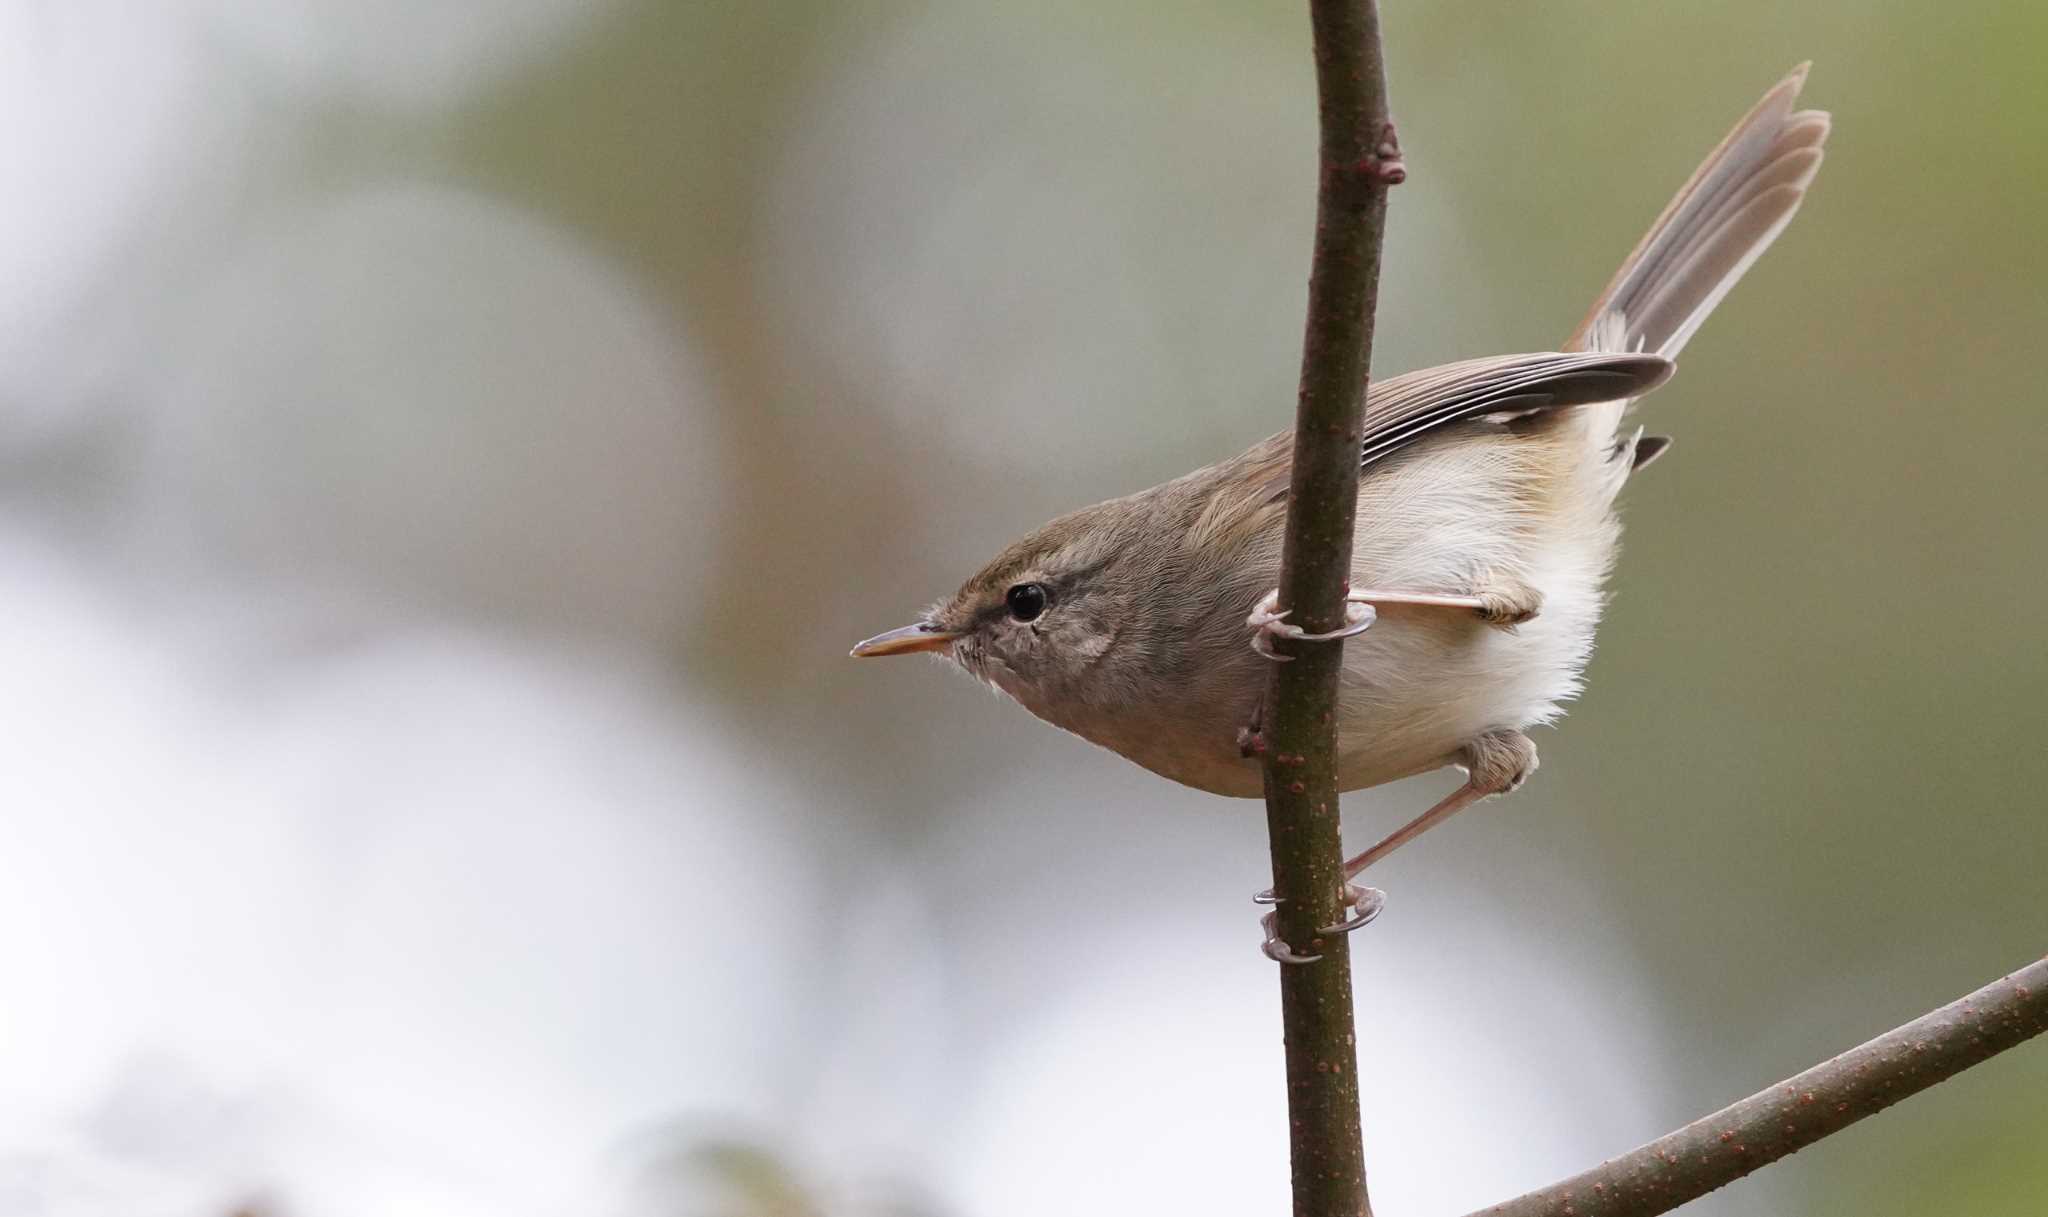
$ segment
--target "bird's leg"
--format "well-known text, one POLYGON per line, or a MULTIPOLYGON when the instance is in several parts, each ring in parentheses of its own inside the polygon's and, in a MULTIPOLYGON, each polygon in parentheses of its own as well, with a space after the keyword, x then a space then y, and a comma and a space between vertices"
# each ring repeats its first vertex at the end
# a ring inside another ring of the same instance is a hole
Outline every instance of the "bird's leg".
MULTIPOLYGON (((1453 762, 1466 769, 1469 777, 1464 785, 1345 864, 1341 904, 1352 913, 1343 921, 1317 929, 1320 934, 1348 933, 1373 921, 1384 908, 1385 893, 1373 888, 1362 888, 1350 882, 1369 866, 1473 803, 1517 789, 1539 765, 1534 744, 1519 730, 1501 730, 1477 737, 1459 749, 1453 762)), ((1277 932, 1277 909, 1261 918, 1266 935, 1262 950, 1268 957, 1282 963, 1308 963, 1321 957, 1296 955, 1277 932)), ((1277 904, 1279 899, 1271 888, 1253 895, 1254 903, 1277 904)))
POLYGON ((1348 597, 1379 607, 1386 606, 1436 607, 1470 610, 1489 624, 1509 629, 1535 617, 1541 608, 1542 594, 1524 582, 1491 571, 1481 576, 1475 593, 1467 595, 1447 595, 1368 590, 1353 590, 1348 597))
MULTIPOLYGON (((1323 934, 1347 933, 1368 923, 1376 917, 1384 905, 1384 895, 1376 889, 1360 888, 1348 882, 1376 861, 1470 805, 1491 796, 1515 791, 1536 769, 1539 761, 1532 741, 1518 730, 1502 730, 1479 736, 1460 749, 1456 762, 1468 771, 1468 781, 1456 791, 1345 864, 1345 904, 1355 911, 1347 920, 1318 929, 1323 934)), ((1267 955, 1276 959, 1272 939, 1274 918, 1269 913, 1267 955)), ((1280 943, 1278 950, 1287 952, 1286 944, 1280 943)))
POLYGON ((1467 769, 1468 779, 1464 785, 1421 814, 1345 864, 1345 879, 1353 879, 1364 869, 1471 804, 1494 795, 1508 793, 1519 787, 1539 765, 1534 744, 1519 730, 1502 730, 1479 736, 1460 749, 1455 763, 1467 769))
POLYGON ((1474 612, 1489 624, 1508 630, 1535 617, 1541 607, 1542 594, 1524 582, 1490 573, 1481 578, 1479 590, 1469 595, 1400 592, 1374 589, 1354 589, 1347 594, 1345 627, 1315 635, 1285 621, 1289 611, 1279 611, 1277 589, 1264 595, 1246 620, 1253 633, 1251 645, 1262 656, 1282 663, 1291 659, 1272 649, 1275 637, 1295 641, 1327 641, 1361 634, 1374 623, 1379 608, 1392 606, 1459 609, 1474 612))

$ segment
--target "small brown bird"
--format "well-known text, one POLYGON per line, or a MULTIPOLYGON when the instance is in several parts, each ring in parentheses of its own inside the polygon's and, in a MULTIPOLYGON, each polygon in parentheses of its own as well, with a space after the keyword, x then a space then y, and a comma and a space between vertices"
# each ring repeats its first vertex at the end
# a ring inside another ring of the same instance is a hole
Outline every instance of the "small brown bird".
MULTIPOLYGON (((1260 796, 1261 768, 1242 743, 1242 730, 1258 721, 1273 638, 1348 639, 1339 702, 1339 786, 1357 790, 1453 764, 1469 775, 1463 787, 1347 864, 1347 878, 1471 803, 1515 789, 1538 764, 1526 728, 1554 720, 1581 686, 1620 532, 1613 501, 1627 479, 1665 451, 1670 441, 1622 425, 1631 401, 1662 383, 1694 331, 1794 216, 1821 164, 1830 116, 1792 108, 1808 71, 1804 64, 1767 93, 1705 160, 1622 265, 1562 351, 1489 357, 1406 374, 1371 386, 1365 417, 1349 626, 1326 636, 1306 635, 1273 611, 1290 474, 1291 432, 1162 485, 1062 516, 1009 547, 915 624, 860 642, 854 656, 940 652, 1043 718, 1174 780, 1222 796, 1260 796)), ((1269 933, 1268 954, 1289 958, 1269 933)))

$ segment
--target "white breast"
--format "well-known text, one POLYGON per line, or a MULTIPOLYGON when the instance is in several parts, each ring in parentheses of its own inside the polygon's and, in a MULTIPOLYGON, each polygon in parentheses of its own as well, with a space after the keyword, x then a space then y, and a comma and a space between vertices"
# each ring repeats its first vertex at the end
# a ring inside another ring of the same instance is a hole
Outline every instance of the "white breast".
POLYGON ((1537 617, 1507 631, 1459 611, 1389 606, 1370 629, 1347 644, 1340 722, 1340 783, 1345 790, 1362 788, 1440 767, 1467 741, 1489 730, 1526 727, 1552 720, 1582 683, 1620 530, 1610 504, 1619 480, 1607 460, 1607 443, 1572 425, 1538 436, 1508 434, 1487 423, 1420 448, 1398 464, 1374 468, 1361 494, 1354 587, 1470 594, 1490 579, 1518 579, 1542 594, 1537 617))

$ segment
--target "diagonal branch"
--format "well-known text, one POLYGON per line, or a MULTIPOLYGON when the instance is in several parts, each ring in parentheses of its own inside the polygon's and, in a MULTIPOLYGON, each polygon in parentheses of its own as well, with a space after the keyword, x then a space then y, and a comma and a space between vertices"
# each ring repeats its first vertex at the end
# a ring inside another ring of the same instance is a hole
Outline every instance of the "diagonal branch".
POLYGON ((2048 957, 1933 1012, 1628 1153, 1544 1189, 1480 1211, 1469 1217, 1655 1217, 1746 1175, 2016 1045, 2048 1029, 2048 957))
MULTIPOLYGON (((1341 626, 1349 584, 1362 433, 1388 190, 1404 176, 1388 115, 1378 9, 1375 0, 1311 0, 1319 104, 1320 153, 1317 219, 1280 586, 1280 605, 1310 633, 1341 626)), ((1341 935, 1319 935, 1317 928, 1339 921, 1343 855, 1339 836, 1334 712, 1342 659, 1341 642, 1283 646, 1295 662, 1277 664, 1264 701, 1264 779, 1279 934, 1296 954, 1321 956, 1315 963, 1281 967, 1295 1217, 1371 1217, 1365 1186, 1348 951, 1341 935)))

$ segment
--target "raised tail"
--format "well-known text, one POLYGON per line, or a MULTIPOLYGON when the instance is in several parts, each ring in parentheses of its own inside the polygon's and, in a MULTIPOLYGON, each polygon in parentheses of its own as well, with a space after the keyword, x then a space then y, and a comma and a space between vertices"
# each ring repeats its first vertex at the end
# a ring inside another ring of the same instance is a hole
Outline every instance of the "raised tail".
POLYGON ((1694 172, 1617 272, 1566 345, 1567 350, 1648 352, 1674 358, 1707 316, 1792 219, 1819 169, 1831 121, 1826 111, 1792 109, 1811 65, 1803 63, 1762 97, 1694 172))

